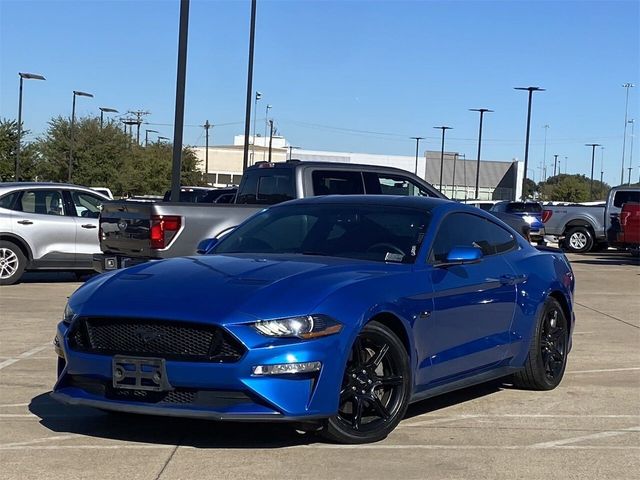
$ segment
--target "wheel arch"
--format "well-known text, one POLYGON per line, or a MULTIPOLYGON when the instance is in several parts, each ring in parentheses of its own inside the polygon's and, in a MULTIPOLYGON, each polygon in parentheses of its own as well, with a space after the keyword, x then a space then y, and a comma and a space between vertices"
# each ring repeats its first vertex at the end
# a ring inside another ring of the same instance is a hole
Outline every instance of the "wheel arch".
POLYGON ((20 237, 16 235, 8 233, 0 233, 0 241, 7 241, 16 244, 21 250, 28 262, 31 262, 33 259, 33 255, 31 249, 26 241, 20 237))
POLYGON ((388 328, 399 338, 406 350, 408 355, 412 358, 412 345, 406 327, 400 318, 396 315, 390 312, 380 312, 371 317, 366 323, 373 321, 376 321, 384 325, 388 328))
POLYGON ((595 237, 595 229, 592 223, 585 219, 574 219, 569 222, 565 225, 563 233, 565 234, 571 229, 575 227, 583 227, 590 231, 591 235, 595 237))
POLYGON ((571 329, 572 325, 571 318, 571 310, 568 301, 565 296, 561 291, 557 290, 552 290, 548 296, 556 300, 560 305, 567 320, 568 330, 571 335, 571 329))

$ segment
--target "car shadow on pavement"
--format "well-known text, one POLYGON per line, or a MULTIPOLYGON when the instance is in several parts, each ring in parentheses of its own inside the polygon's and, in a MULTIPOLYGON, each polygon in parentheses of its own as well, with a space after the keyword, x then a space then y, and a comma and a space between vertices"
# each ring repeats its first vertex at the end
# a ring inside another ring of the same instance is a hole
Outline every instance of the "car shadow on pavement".
POLYGON ((319 441, 317 436, 296 431, 295 426, 291 424, 268 423, 222 422, 206 420, 140 415, 102 411, 95 408, 64 405, 52 399, 47 392, 33 398, 29 405, 29 411, 40 418, 40 424, 54 432, 73 433, 90 437, 140 443, 191 446, 197 448, 230 448, 234 449, 257 448, 277 448, 310 444, 319 441))
POLYGON ((98 274, 95 272, 86 271, 72 272, 58 272, 35 271, 31 272, 25 272, 22 278, 20 279, 19 284, 53 283, 65 283, 84 282, 92 276, 98 274))
POLYGON ((577 255, 569 260, 571 264, 600 265, 619 265, 640 266, 640 258, 632 256, 630 253, 622 252, 616 252, 608 253, 598 252, 600 253, 583 254, 578 257, 577 255))

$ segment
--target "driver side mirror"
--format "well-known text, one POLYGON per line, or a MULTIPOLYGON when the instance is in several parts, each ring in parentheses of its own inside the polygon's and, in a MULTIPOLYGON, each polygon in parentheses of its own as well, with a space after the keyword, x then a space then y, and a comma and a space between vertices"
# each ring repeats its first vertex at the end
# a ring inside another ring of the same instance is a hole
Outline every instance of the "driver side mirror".
POLYGON ((198 244, 196 251, 196 253, 202 255, 206 254, 218 243, 218 239, 214 238, 211 238, 203 240, 198 244))
POLYGON ((472 264, 480 262, 483 256, 481 248, 475 247, 460 246, 458 247, 453 247, 448 253, 444 262, 436 264, 437 267, 445 267, 468 264, 472 264))

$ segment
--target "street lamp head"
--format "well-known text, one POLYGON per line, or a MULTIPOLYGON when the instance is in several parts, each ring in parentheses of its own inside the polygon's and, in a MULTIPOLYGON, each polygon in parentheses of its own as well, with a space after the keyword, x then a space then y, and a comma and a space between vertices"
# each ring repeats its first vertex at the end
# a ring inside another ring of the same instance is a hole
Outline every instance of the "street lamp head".
POLYGON ((112 108, 106 107, 99 107, 99 110, 106 113, 119 113, 118 110, 112 108))
POLYGON ((621 86, 625 88, 635 87, 635 85, 631 83, 626 83, 621 86))
POLYGON ((268 104, 267 103, 266 109, 271 109, 272 107, 272 105, 268 104))
POLYGON ((256 100, 260 100, 262 96, 262 93, 258 91, 256 91, 255 94, 255 98, 256 100))
POLYGON ((469 109, 469 111, 474 111, 483 113, 488 112, 490 112, 491 113, 495 111, 489 109, 483 108, 479 108, 481 109, 469 109))
POLYGON ((432 128, 436 129, 440 129, 444 130, 453 129, 453 127, 445 126, 437 126, 432 128))
POLYGON ((158 141, 162 140, 166 140, 169 141, 170 139, 169 137, 159 136, 157 137, 158 141))
POLYGON ((426 137, 410 137, 411 139, 418 140, 422 140, 426 137))
POLYGON ((538 91, 545 91, 545 89, 540 87, 535 87, 531 86, 529 87, 514 87, 514 89, 518 90, 522 90, 531 92, 538 91))
POLYGON ((26 79, 45 80, 46 80, 44 76, 38 74, 34 74, 30 73, 19 72, 19 76, 22 78, 26 79))
POLYGON ((80 91, 75 91, 74 89, 73 94, 76 96, 82 96, 89 97, 93 98, 94 96, 94 95, 89 93, 80 91))
POLYGON ((602 146, 601 144, 597 144, 593 143, 591 144, 585 144, 585 146, 594 147, 602 146))

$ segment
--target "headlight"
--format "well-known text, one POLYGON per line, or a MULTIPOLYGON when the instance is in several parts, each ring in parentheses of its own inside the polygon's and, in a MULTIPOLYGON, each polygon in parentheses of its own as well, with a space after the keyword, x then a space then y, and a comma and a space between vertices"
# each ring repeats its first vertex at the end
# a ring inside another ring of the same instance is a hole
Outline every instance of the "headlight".
POLYGON ((266 336, 277 337, 295 337, 305 339, 315 338, 330 335, 340 332, 342 328, 342 324, 325 315, 309 315, 268 321, 261 321, 253 324, 254 328, 260 333, 266 336))
POLYGON ((75 314, 75 313, 71 308, 68 302, 65 307, 65 308, 62 321, 66 324, 70 324, 75 314))

